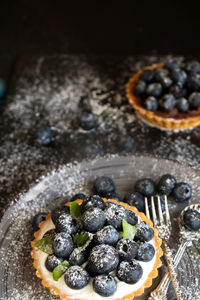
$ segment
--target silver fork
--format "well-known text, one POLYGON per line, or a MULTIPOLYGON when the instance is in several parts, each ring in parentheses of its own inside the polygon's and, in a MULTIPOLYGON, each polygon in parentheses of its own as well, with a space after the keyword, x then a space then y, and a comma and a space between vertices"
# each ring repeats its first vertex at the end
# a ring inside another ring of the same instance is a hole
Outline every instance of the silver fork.
MULTIPOLYGON (((169 211, 168 206, 167 197, 168 196, 164 195, 165 209, 165 222, 164 219, 162 211, 160 196, 152 197, 151 198, 151 209, 154 227, 158 229, 159 233, 159 236, 163 241, 165 255, 168 266, 168 270, 158 286, 150 295, 149 300, 166 300, 167 298, 167 292, 170 281, 172 280, 172 281, 176 295, 178 300, 182 300, 179 287, 176 277, 176 273, 174 267, 174 262, 172 258, 172 254, 170 250, 167 245, 171 232, 171 224, 169 211), (154 198, 157 198, 158 206, 158 214, 159 218, 158 220, 155 208, 154 198)), ((148 204, 148 200, 145 196, 145 211, 147 218, 151 219, 150 218, 149 208, 148 204)))

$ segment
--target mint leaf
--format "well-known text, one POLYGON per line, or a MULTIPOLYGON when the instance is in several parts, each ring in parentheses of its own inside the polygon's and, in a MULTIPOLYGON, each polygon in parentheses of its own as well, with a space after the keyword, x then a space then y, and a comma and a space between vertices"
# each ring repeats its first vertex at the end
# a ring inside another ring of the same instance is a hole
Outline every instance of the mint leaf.
POLYGON ((63 262, 58 265, 58 266, 53 269, 53 278, 55 281, 59 281, 58 280, 66 271, 70 266, 69 262, 65 260, 63 262))
POLYGON ((88 233, 85 233, 81 234, 76 234, 73 236, 73 240, 75 244, 79 247, 83 246, 89 239, 89 237, 88 233))
POLYGON ((53 254, 52 243, 52 237, 49 235, 46 236, 36 242, 36 247, 40 250, 48 254, 53 254))
POLYGON ((122 237, 123 235, 123 238, 127 238, 133 240, 135 235, 137 231, 137 227, 133 226, 134 225, 129 224, 124 220, 122 220, 123 233, 122 237))
POLYGON ((70 202, 70 215, 74 217, 79 218, 81 217, 81 208, 80 206, 77 202, 73 201, 75 202, 70 202))

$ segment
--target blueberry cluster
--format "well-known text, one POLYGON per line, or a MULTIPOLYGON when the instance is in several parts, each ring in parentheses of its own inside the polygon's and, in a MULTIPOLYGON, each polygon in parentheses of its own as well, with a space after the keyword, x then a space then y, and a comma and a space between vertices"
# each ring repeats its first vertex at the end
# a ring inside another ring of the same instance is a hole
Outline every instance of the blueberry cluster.
MULTIPOLYGON (((143 273, 143 269, 139 261, 148 262, 155 256, 155 249, 149 241, 154 237, 154 232, 152 228, 144 222, 138 222, 138 218, 133 212, 128 210, 124 207, 111 201, 106 202, 98 195, 94 195, 86 197, 81 194, 83 199, 81 206, 81 217, 77 218, 72 216, 68 207, 59 208, 54 210, 51 215, 55 228, 45 233, 44 237, 50 235, 52 239, 52 244, 53 254, 49 254, 45 262, 45 266, 50 273, 65 260, 69 261, 70 266, 66 271, 64 275, 64 281, 71 289, 80 289, 86 286, 89 282, 90 277, 92 277, 92 283, 94 291, 104 297, 112 296, 117 289, 117 279, 125 282, 129 284, 133 284, 139 281, 143 273), (137 229, 134 239, 124 238, 121 237, 123 220, 130 224, 134 225, 137 229), (74 235, 86 233, 89 235, 89 239, 83 246, 77 246, 74 239, 74 235)), ((103 180, 105 189, 103 190, 101 180, 95 181, 94 187, 103 194, 106 192, 114 192, 110 185, 105 185, 105 177, 103 180)), ((73 199, 77 197, 76 194, 73 199)))
MULTIPOLYGON (((152 180, 153 179, 147 178, 143 178, 136 181, 135 186, 135 191, 130 193, 125 196, 124 201, 125 202, 132 206, 135 206, 139 211, 144 212, 145 210, 145 206, 144 197, 148 198, 152 196, 159 195, 161 196, 161 205, 163 210, 164 208, 164 200, 162 199, 162 195, 172 196, 176 201, 177 202, 183 202, 189 200, 192 196, 192 188, 189 183, 181 182, 177 183, 177 181, 175 177, 169 174, 164 174, 157 183, 152 180)), ((154 204, 157 205, 157 203, 154 204)))
POLYGON ((174 58, 166 62, 163 66, 163 68, 147 69, 143 70, 140 75, 139 80, 134 88, 134 93, 138 96, 144 100, 143 104, 146 109, 150 111, 160 111, 168 113, 175 109, 180 113, 186 113, 190 110, 196 110, 200 105, 200 62, 192 60, 194 61, 183 62, 179 59, 174 58))

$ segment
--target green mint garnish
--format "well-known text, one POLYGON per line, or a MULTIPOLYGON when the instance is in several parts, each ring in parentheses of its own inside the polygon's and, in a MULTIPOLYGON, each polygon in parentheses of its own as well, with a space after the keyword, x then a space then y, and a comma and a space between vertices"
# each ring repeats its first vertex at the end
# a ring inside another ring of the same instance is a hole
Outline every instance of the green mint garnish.
POLYGON ((53 269, 53 278, 55 281, 59 281, 58 280, 66 271, 70 266, 69 262, 65 260, 63 262, 58 265, 58 266, 53 269))
POLYGON ((49 235, 46 236, 36 242, 36 247, 40 250, 48 254, 53 254, 52 243, 52 237, 49 235))
POLYGON ((137 227, 133 226, 134 225, 129 224, 124 220, 122 220, 123 234, 123 236, 122 234, 123 238, 127 238, 133 240, 137 230, 137 227))
POLYGON ((83 246, 89 239, 89 237, 88 233, 85 233, 81 234, 76 234, 73 236, 73 240, 75 244, 79 247, 83 246))
POLYGON ((70 215, 74 217, 79 218, 81 217, 81 208, 79 204, 74 201, 75 202, 70 202, 70 215))

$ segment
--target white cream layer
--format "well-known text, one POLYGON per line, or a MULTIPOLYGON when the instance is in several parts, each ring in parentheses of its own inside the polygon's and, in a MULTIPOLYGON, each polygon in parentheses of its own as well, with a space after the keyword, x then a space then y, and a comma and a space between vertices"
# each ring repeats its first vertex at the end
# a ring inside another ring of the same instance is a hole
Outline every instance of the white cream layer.
MULTIPOLYGON (((37 248, 36 253, 36 257, 38 264, 40 270, 43 278, 50 283, 50 285, 55 287, 60 290, 64 294, 70 295, 71 299, 77 299, 92 300, 99 300, 103 299, 112 300, 120 298, 133 292, 143 286, 148 277, 148 276, 153 269, 155 264, 156 254, 150 262, 143 262, 139 261, 143 269, 143 274, 140 280, 135 284, 128 284, 122 281, 117 281, 117 291, 110 297, 103 297, 99 295, 93 290, 92 283, 92 278, 88 285, 82 289, 78 290, 73 290, 67 286, 64 280, 64 275, 57 281, 53 280, 52 273, 47 270, 45 266, 45 262, 48 255, 37 248)), ((46 232, 51 229, 56 228, 51 220, 52 219, 48 219, 41 229, 38 239, 41 239, 46 232)), ((155 242, 153 238, 150 242, 155 248, 155 242)))

